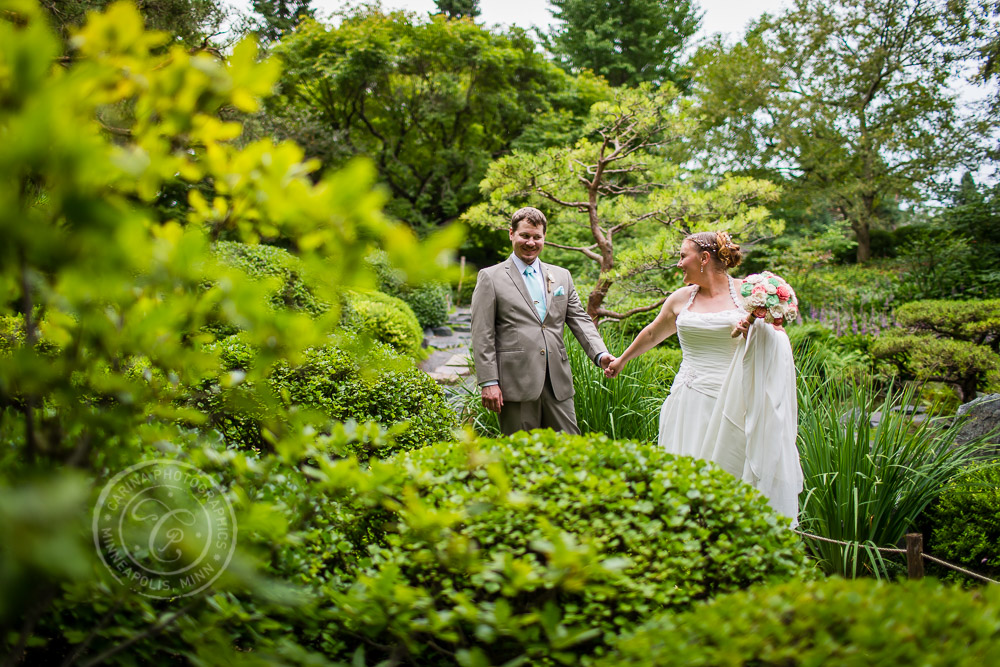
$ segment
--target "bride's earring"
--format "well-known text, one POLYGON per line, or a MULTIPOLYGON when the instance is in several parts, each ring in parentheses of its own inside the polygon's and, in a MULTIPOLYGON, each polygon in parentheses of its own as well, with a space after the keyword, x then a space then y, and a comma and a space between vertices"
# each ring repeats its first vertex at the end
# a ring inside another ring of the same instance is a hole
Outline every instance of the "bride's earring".
POLYGON ((700 267, 700 272, 703 273, 704 273, 704 264, 701 264, 700 267))

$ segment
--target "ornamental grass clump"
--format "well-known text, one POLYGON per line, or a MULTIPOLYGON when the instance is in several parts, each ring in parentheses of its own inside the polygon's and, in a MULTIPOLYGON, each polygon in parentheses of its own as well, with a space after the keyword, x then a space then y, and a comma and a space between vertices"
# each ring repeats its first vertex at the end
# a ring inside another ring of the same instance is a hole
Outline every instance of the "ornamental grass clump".
POLYGON ((916 525, 917 519, 948 482, 961 473, 964 465, 987 438, 979 438, 958 446, 954 443, 962 424, 961 420, 915 419, 908 408, 915 404, 915 386, 901 390, 891 385, 882 393, 869 378, 845 382, 843 377, 830 376, 825 379, 810 371, 810 360, 800 359, 798 444, 805 486, 800 499, 800 530, 851 544, 847 546, 809 539, 805 540, 825 571, 846 576, 885 576, 893 566, 892 561, 875 549, 879 547, 894 548, 916 525))
POLYGON ((366 665, 393 659, 421 665, 482 664, 572 664, 585 655, 602 654, 620 633, 664 611, 687 609, 693 602, 776 578, 805 577, 810 573, 800 541, 752 488, 704 461, 675 457, 647 444, 536 431, 506 438, 425 447, 373 465, 365 474, 348 464, 319 462, 315 487, 327 493, 318 510, 324 526, 311 537, 308 551, 297 550, 282 564, 285 573, 315 587, 328 603, 323 630, 310 637, 330 658, 362 660, 366 665))
POLYGON ((858 667, 913 664, 927 667, 996 665, 1000 651, 1000 591, 997 585, 977 596, 930 580, 893 583, 832 578, 813 582, 789 582, 723 595, 682 614, 662 616, 620 643, 614 653, 597 663, 600 667, 638 666, 661 667, 714 667, 722 665, 753 665, 763 667, 829 665, 858 667))

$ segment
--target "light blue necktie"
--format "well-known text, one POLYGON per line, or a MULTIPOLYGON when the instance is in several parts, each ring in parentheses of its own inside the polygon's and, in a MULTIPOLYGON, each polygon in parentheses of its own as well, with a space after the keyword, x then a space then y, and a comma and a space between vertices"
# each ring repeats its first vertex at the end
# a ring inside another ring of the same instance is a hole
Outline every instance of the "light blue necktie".
POLYGON ((529 266, 525 269, 524 273, 529 293, 535 304, 540 320, 544 320, 546 312, 546 306, 544 296, 541 290, 541 286, 539 282, 535 277, 533 268, 529 266))

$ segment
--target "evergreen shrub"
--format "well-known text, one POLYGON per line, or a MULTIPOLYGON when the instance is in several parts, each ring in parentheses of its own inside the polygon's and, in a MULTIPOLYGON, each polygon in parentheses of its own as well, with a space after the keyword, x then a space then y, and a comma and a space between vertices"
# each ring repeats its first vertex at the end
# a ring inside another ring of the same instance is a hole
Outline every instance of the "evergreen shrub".
POLYGON ((307 549, 295 550, 280 566, 288 576, 312 582, 328 600, 328 618, 314 639, 331 659, 360 659, 369 665, 401 654, 418 665, 471 664, 572 664, 585 655, 601 654, 620 632, 665 611, 687 609, 693 602, 776 578, 807 577, 810 573, 800 541, 752 488, 704 461, 672 456, 648 444, 537 431, 507 438, 427 447, 372 464, 365 495, 344 465, 321 472, 318 487, 344 485, 343 494, 329 493, 320 513, 323 526, 307 549))
POLYGON ((345 327, 358 332, 373 339, 390 345, 402 354, 414 357, 420 356, 423 339, 423 330, 411 308, 402 300, 377 291, 347 291, 344 295, 342 322, 345 327))
POLYGON ((443 284, 431 282, 419 285, 410 285, 406 283, 405 274, 391 266, 384 252, 378 251, 367 256, 366 261, 376 274, 379 291, 404 300, 414 312, 421 327, 426 328, 443 325, 447 321, 448 305, 448 290, 443 284))
POLYGON ((413 309, 418 321, 423 328, 429 328, 441 326, 447 323, 449 290, 446 286, 438 283, 431 283, 402 292, 401 298, 413 309))
MULTIPOLYGON (((274 407, 245 382, 227 388, 221 379, 210 385, 203 394, 212 425, 222 432, 228 442, 246 447, 264 447, 261 428, 292 406, 316 410, 320 416, 318 427, 328 431, 334 421, 375 422, 392 430, 392 437, 381 443, 355 442, 348 450, 362 459, 387 456, 395 452, 453 439, 452 430, 457 424, 456 416, 447 404, 442 390, 427 374, 416 368, 412 360, 399 354, 385 344, 375 343, 359 354, 357 341, 343 335, 340 344, 310 349, 299 364, 279 363, 267 380, 268 395, 280 398, 284 405, 274 407)), ((251 368, 254 351, 234 336, 213 345, 223 366, 230 373, 251 368)))
POLYGON ((789 582, 723 595, 681 614, 662 616, 620 643, 616 651, 596 664, 605 667, 624 665, 704 667, 726 665, 752 665, 760 667, 786 667, 830 665, 861 667, 870 665, 975 666, 997 664, 1000 647, 1000 586, 975 595, 943 585, 932 579, 894 583, 832 578, 813 582, 789 582))
MULTIPOLYGON (((1000 467, 995 466, 980 466, 952 482, 928 510, 929 525, 928 550, 938 557, 994 579, 1000 578, 1000 467)), ((968 584, 977 584, 976 580, 948 569, 939 572, 944 578, 968 584)))

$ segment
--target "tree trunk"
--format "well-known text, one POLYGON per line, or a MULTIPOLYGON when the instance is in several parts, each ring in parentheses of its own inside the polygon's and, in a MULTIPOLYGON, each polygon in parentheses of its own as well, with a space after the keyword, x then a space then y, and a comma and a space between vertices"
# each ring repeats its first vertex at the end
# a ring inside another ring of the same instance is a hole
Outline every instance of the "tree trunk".
POLYGON ((871 259, 871 252, 870 229, 868 220, 859 220, 851 223, 856 236, 857 243, 856 258, 859 264, 867 262, 871 259))
POLYGON ((596 324, 598 317, 598 312, 602 305, 611 286, 614 282, 607 278, 602 277, 598 281, 588 298, 586 310, 588 314, 596 324))

